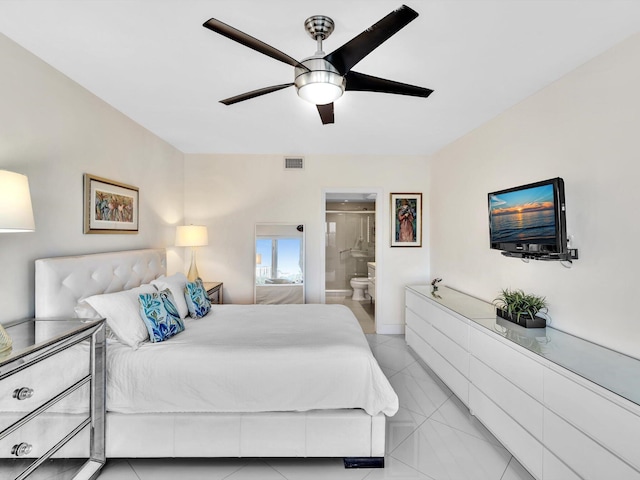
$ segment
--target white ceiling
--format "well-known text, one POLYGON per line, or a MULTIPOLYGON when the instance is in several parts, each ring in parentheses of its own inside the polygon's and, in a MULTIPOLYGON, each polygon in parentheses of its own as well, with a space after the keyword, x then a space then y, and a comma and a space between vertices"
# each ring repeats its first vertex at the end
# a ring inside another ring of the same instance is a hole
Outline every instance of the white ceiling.
POLYGON ((335 103, 335 124, 323 126, 314 106, 298 98, 293 87, 230 106, 221 105, 218 100, 263 87, 292 81, 294 68, 258 53, 200 26, 212 16, 269 44, 299 60, 314 54, 316 47, 302 24, 311 15, 324 14, 333 18, 337 28, 324 45, 325 52, 331 52, 401 5, 401 0, 272 0, 0 0, 0 31, 184 153, 365 154, 431 154, 615 44, 640 30, 640 0, 405 0, 420 16, 354 67, 359 72, 435 89, 428 99, 364 92, 348 92, 335 103))

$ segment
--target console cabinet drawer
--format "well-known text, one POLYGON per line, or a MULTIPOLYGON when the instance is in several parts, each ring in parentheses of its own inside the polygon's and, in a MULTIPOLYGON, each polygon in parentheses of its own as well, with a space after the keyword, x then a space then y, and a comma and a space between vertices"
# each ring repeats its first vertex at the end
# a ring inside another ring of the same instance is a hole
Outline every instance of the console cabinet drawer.
POLYGON ((407 343, 420 357, 440 378, 466 406, 468 404, 469 381, 444 358, 429 345, 430 344, 408 326, 407 326, 405 335, 407 343))
POLYGON ((598 387, 586 388, 571 379, 547 368, 544 379, 545 385, 545 404, 548 408, 578 429, 635 467, 640 470, 640 416, 625 408, 614 403, 603 395, 611 395, 603 390, 602 394, 597 393, 598 387))
POLYGON ((428 364, 432 369, 464 404, 468 406, 469 400, 469 383, 468 379, 452 366, 447 360, 434 350, 428 364))
POLYGON ((420 317, 414 312, 406 307, 405 312, 406 327, 407 326, 411 328, 425 340, 429 338, 430 332, 431 327, 427 321, 420 317))
POLYGON ((569 468, 553 454, 545 448, 543 454, 543 480, 581 480, 579 476, 569 468))
POLYGON ((540 402, 543 402, 543 366, 532 359, 484 333, 475 328, 471 328, 470 343, 471 354, 477 358, 527 393, 540 402))
POLYGON ((468 344, 469 328, 468 324, 442 309, 432 304, 427 300, 408 290, 406 296, 405 321, 407 326, 411 328, 452 366, 468 379, 469 374, 469 363, 468 344))
POLYGON ((429 342, 435 351, 439 353, 444 358, 463 375, 468 378, 469 376, 469 355, 467 350, 465 350, 448 337, 436 329, 432 327, 429 342))
POLYGON ((405 292, 405 306, 421 318, 426 320, 427 316, 425 307, 428 305, 426 301, 417 294, 407 290, 405 292))
POLYGON ((542 442, 543 434, 543 424, 544 406, 473 356, 471 357, 470 366, 470 381, 491 400, 538 440, 542 442))
POLYGON ((587 480, 615 479, 636 480, 640 479, 640 473, 636 470, 599 444, 578 430, 548 409, 545 409, 544 422, 544 442, 546 447, 560 458, 574 471, 581 477, 587 480))
POLYGON ((453 315, 433 305, 428 305, 427 313, 428 315, 428 319, 432 326, 441 332, 465 350, 469 351, 469 327, 467 323, 453 315))
POLYGON ((509 450, 528 471, 538 479, 542 479, 543 446, 519 424, 510 417, 477 388, 472 384, 469 390, 469 408, 473 413, 509 450))
POLYGON ((430 365, 432 358, 435 354, 433 350, 423 338, 414 330, 408 325, 405 330, 405 338, 407 345, 413 349, 416 353, 426 364, 430 365))

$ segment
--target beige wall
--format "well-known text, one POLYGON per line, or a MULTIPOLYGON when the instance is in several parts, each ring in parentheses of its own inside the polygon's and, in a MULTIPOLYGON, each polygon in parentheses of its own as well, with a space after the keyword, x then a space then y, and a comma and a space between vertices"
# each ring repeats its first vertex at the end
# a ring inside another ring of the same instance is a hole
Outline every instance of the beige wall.
POLYGON ((637 209, 640 199, 640 64, 640 35, 636 35, 586 64, 434 155, 431 160, 431 275, 444 277, 444 283, 487 300, 492 300, 502 287, 521 288, 547 297, 555 327, 640 358, 640 317, 637 306, 640 265, 636 248, 640 235, 640 222, 637 209), (569 270, 556 262, 522 262, 489 250, 487 192, 557 176, 563 177, 565 182, 568 230, 580 252, 580 257, 569 270))
MULTIPOLYGON (((0 168, 25 174, 29 177, 36 227, 35 233, 0 234, 0 322, 34 315, 34 260, 42 257, 173 245, 174 226, 183 220, 183 154, 147 131, 101 100, 0 34, 0 57, 3 63, 0 84, 0 168), (82 179, 85 172, 137 186, 140 190, 140 233, 136 235, 83 235, 83 194, 82 179)), ((169 256, 170 268, 181 268, 180 252, 171 251, 169 256)))
MULTIPOLYGON (((324 249, 323 188, 365 188, 382 193, 378 204, 381 220, 378 224, 377 281, 379 295, 385 297, 376 304, 379 332, 403 333, 404 284, 424 282, 429 278, 428 233, 425 225, 423 248, 390 248, 389 196, 390 192, 422 192, 426 203, 428 196, 427 157, 343 156, 326 156, 306 155, 304 171, 284 171, 282 155, 185 155, 185 216, 188 223, 204 224, 209 227, 209 246, 198 250, 198 266, 200 274, 210 280, 225 281, 225 299, 235 303, 253 303, 254 251, 254 223, 272 222, 303 223, 306 227, 306 298, 309 303, 320 302, 324 289, 324 249)), ((426 213, 423 220, 428 224, 426 213)))

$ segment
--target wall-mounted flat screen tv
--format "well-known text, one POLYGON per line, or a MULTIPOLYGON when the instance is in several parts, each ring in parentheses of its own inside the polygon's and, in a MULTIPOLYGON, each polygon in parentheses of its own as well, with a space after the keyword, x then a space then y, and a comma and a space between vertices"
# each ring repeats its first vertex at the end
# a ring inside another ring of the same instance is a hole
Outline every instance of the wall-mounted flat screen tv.
POLYGON ((564 183, 560 177, 494 192, 488 194, 490 229, 490 247, 501 251, 506 255, 540 258, 553 258, 567 253, 567 242, 565 212, 564 183))

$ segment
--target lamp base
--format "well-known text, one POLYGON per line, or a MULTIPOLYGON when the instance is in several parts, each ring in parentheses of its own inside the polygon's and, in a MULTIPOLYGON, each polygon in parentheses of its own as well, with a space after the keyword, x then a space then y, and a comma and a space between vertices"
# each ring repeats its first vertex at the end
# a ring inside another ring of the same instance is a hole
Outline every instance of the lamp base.
POLYGON ((188 281, 190 282, 194 282, 199 276, 198 270, 196 264, 196 251, 194 246, 192 249, 191 263, 187 276, 188 281))
POLYGON ((0 323, 0 353, 2 353, 9 352, 12 348, 12 339, 0 323))

